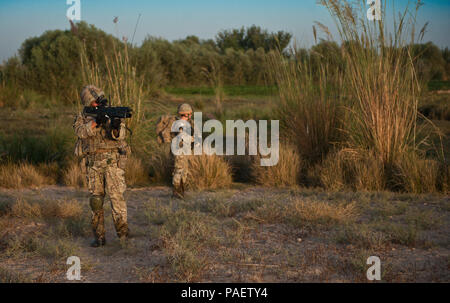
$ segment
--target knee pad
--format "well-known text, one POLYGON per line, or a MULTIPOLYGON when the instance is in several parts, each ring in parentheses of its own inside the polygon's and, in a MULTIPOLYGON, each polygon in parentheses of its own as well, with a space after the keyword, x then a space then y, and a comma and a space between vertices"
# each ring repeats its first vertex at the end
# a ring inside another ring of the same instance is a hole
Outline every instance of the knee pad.
POLYGON ((100 196, 92 196, 89 201, 90 203, 91 210, 95 212, 103 209, 103 207, 104 197, 100 196))

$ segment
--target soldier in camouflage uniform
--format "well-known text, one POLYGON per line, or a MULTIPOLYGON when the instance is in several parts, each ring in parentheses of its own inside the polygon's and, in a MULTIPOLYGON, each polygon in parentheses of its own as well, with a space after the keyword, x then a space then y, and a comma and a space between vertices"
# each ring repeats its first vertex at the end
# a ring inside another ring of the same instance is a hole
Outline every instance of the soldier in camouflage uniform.
MULTIPOLYGON (((76 118, 73 127, 78 139, 77 145, 79 150, 79 155, 85 156, 87 172, 88 189, 90 193, 90 197, 89 201, 92 212, 92 227, 95 238, 91 245, 94 247, 105 245, 104 209, 103 208, 105 193, 109 195, 111 202, 112 214, 115 227, 117 234, 120 239, 125 239, 128 237, 127 208, 123 194, 126 189, 125 176, 125 170, 126 160, 130 152, 130 150, 125 140, 126 128, 123 119, 116 119, 112 121, 103 115, 96 118, 86 116, 81 113, 76 118)), ((100 101, 105 98, 102 90, 92 85, 83 88, 81 95, 81 101, 86 106, 98 106, 100 101)))
MULTIPOLYGON (((173 196, 179 198, 184 198, 185 185, 187 184, 188 174, 189 174, 188 155, 175 155, 171 154, 174 158, 174 167, 172 180, 173 188, 173 196)), ((177 108, 178 115, 177 119, 180 119, 189 122, 191 126, 191 133, 194 129, 194 125, 192 117, 192 107, 188 104, 182 104, 177 108)))

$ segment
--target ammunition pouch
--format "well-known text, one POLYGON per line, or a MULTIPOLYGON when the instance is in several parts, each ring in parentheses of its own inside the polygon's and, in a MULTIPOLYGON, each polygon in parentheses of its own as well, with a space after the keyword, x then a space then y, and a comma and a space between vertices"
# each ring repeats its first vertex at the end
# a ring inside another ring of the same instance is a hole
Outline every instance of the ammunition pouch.
POLYGON ((118 163, 118 167, 123 170, 126 170, 127 160, 131 153, 131 148, 127 145, 118 149, 119 156, 118 163))

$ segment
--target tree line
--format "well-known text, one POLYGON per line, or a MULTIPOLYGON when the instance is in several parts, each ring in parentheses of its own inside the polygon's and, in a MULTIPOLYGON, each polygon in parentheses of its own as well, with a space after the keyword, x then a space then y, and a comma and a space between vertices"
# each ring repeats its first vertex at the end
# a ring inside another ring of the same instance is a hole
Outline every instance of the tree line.
MULTIPOLYGON (((276 83, 266 75, 268 68, 266 54, 273 51, 282 51, 286 59, 319 61, 324 60, 331 66, 339 67, 343 62, 341 49, 346 45, 324 40, 309 48, 297 50, 294 55, 288 50, 293 36, 285 31, 270 32, 258 26, 220 31, 214 39, 203 40, 194 35, 171 42, 166 39, 148 36, 140 46, 133 46, 125 40, 120 40, 85 22, 80 22, 70 30, 50 30, 37 37, 30 38, 24 41, 16 56, 10 58, 0 66, 1 99, 13 98, 23 90, 31 90, 42 95, 62 100, 66 103, 76 102, 78 88, 83 85, 80 64, 80 50, 83 45, 90 62, 103 66, 106 60, 121 53, 125 48, 145 86, 152 92, 164 87, 196 86, 223 85, 272 85, 276 83)), ((419 78, 425 82, 432 80, 450 80, 450 52, 448 48, 440 49, 432 42, 414 45, 415 64, 419 78)))

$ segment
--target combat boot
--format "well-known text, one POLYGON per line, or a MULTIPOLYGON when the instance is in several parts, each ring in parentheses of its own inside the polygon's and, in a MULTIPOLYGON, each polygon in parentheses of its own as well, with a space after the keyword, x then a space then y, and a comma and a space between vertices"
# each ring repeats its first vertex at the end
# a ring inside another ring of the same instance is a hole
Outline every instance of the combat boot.
POLYGON ((104 238, 96 239, 98 238, 94 239, 91 243, 90 246, 96 248, 102 246, 104 246, 106 243, 106 239, 104 238))
POLYGON ((115 223, 116 231, 118 238, 122 241, 127 240, 129 237, 129 231, 128 224, 122 220, 120 219, 119 221, 115 223))

